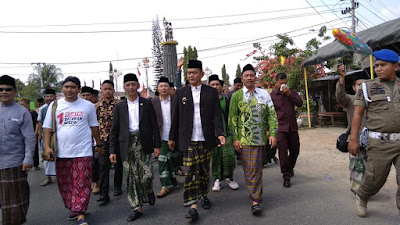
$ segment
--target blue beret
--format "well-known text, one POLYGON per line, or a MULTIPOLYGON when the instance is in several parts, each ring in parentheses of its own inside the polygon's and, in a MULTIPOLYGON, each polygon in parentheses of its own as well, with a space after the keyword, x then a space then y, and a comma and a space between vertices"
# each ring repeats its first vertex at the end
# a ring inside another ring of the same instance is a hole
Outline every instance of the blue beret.
POLYGON ((380 60, 390 62, 399 62, 399 55, 395 52, 393 50, 385 49, 381 49, 383 50, 375 51, 373 54, 376 59, 376 60, 380 60))

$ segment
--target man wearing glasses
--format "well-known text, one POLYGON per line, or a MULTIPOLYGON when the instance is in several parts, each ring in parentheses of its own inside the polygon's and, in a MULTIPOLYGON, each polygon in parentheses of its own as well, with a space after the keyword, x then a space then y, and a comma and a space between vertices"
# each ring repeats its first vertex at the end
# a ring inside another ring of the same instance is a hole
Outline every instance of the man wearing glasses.
POLYGON ((7 75, 2 75, 0 79, 0 137, 0 207, 2 210, 2 224, 22 224, 26 222, 26 216, 29 205, 29 185, 27 181, 27 171, 32 168, 36 140, 32 124, 32 120, 30 112, 25 108, 15 102, 15 96, 17 93, 15 79, 7 75))

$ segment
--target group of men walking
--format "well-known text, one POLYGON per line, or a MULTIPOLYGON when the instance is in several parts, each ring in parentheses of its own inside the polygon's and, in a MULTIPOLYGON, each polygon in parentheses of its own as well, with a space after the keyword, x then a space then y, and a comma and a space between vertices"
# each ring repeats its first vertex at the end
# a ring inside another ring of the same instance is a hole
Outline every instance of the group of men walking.
MULTIPOLYGON (((208 197, 210 173, 214 179, 213 191, 219 191, 224 180, 234 190, 240 188, 233 176, 235 165, 235 149, 241 156, 247 186, 253 202, 251 209, 253 214, 257 215, 261 213, 262 175, 262 160, 267 143, 275 147, 278 122, 273 101, 268 92, 256 87, 255 69, 249 64, 243 70, 242 80, 244 87, 227 97, 222 94, 223 83, 216 75, 210 76, 209 85, 202 84, 201 80, 204 75, 201 61, 190 60, 188 64, 188 77, 189 85, 171 93, 171 84, 164 76, 159 80, 157 88, 159 96, 151 100, 141 98, 138 92, 140 85, 135 74, 125 74, 124 79, 124 87, 127 98, 121 101, 114 99, 114 84, 110 81, 104 81, 101 88, 102 96, 100 100, 96 99, 96 94, 90 87, 82 87, 77 77, 67 77, 62 84, 63 99, 55 100, 55 90, 47 89, 45 93, 46 104, 39 109, 38 124, 33 134, 31 117, 25 118, 29 113, 14 103, 15 89, 15 80, 7 75, 0 77, 2 101, 1 111, 9 112, 11 106, 21 113, 21 117, 13 118, 14 114, 5 113, 6 117, 2 117, 7 135, 17 135, 22 141, 18 152, 21 160, 9 165, 2 159, 2 187, 3 196, 12 193, 7 192, 10 184, 3 182, 6 176, 14 176, 13 185, 21 181, 26 187, 10 200, 2 198, 3 224, 22 224, 26 219, 26 214, 29 203, 29 189, 25 171, 31 168, 36 136, 43 139, 43 154, 47 178, 41 185, 45 186, 53 182, 51 177, 56 176, 58 187, 65 206, 71 212, 67 220, 77 220, 78 225, 86 225, 85 215, 90 197, 90 192, 99 189, 100 196, 97 201, 102 205, 106 205, 110 200, 109 193, 109 171, 112 163, 115 169, 114 196, 121 195, 122 167, 127 186, 127 195, 132 211, 127 220, 134 221, 143 214, 143 204, 148 203, 154 206, 156 197, 162 198, 179 186, 175 176, 180 167, 179 158, 183 158, 184 173, 185 179, 183 197, 184 206, 190 207, 186 217, 190 219, 198 219, 197 204, 199 200, 203 209, 210 209, 212 205, 208 197), (153 189, 153 174, 152 153, 158 158, 160 179, 162 188, 156 195, 153 189), (14 133, 6 127, 13 127, 19 131, 14 133), (23 125, 24 129, 17 127, 23 125)), ((10 140, 2 142, 3 152, 12 155, 16 153, 6 146, 10 140)), ((296 158, 299 152, 290 144, 291 157, 296 158)), ((290 162, 283 171, 293 171, 294 163, 290 162)), ((284 176, 286 182, 292 177, 293 173, 284 176)))
MULTIPOLYGON (((37 137, 43 137, 43 156, 47 178, 42 186, 52 182, 51 176, 56 175, 58 187, 65 206, 70 212, 68 220, 77 220, 78 225, 87 225, 85 217, 91 192, 98 188, 100 195, 98 202, 102 205, 109 203, 109 171, 112 163, 115 169, 114 196, 121 195, 122 176, 126 182, 126 191, 132 212, 127 219, 128 223, 142 216, 144 203, 155 205, 156 197, 162 198, 178 187, 176 173, 180 167, 179 160, 181 156, 185 179, 183 190, 183 205, 190 208, 185 217, 195 221, 198 217, 198 203, 205 209, 211 209, 212 203, 208 197, 211 173, 213 180, 212 190, 218 192, 224 180, 232 190, 240 188, 234 179, 235 151, 239 153, 247 188, 250 194, 252 215, 261 214, 263 159, 267 148, 278 147, 280 168, 283 175, 283 187, 290 188, 300 145, 294 106, 300 107, 303 103, 297 92, 287 87, 287 76, 283 73, 276 74, 276 85, 271 94, 257 86, 255 69, 249 64, 243 68, 241 79, 243 87, 225 96, 222 91, 223 83, 216 74, 209 77, 209 86, 202 83, 203 73, 201 60, 189 60, 187 72, 188 85, 171 93, 171 84, 167 78, 161 77, 157 86, 158 97, 151 100, 143 98, 138 93, 140 85, 135 74, 126 74, 123 81, 127 99, 119 101, 114 98, 114 85, 112 81, 104 81, 101 88, 101 100, 96 99, 96 93, 86 87, 82 87, 77 77, 67 77, 62 84, 63 99, 55 100, 55 91, 50 89, 45 92, 46 104, 39 110, 38 125, 41 129, 32 130, 32 116, 27 109, 15 103, 16 85, 12 77, 6 75, 0 76, 0 122, 1 126, 0 159, 0 205, 2 209, 3 224, 21 224, 25 223, 29 202, 29 188, 26 172, 32 168, 37 137), (153 155, 158 158, 161 189, 156 195, 153 188, 153 155), (83 98, 78 97, 80 92, 83 98)), ((352 173, 352 191, 356 193, 356 207, 358 216, 365 216, 367 200, 383 186, 392 162, 398 168, 398 125, 392 121, 390 115, 384 116, 379 114, 399 111, 399 79, 395 77, 399 59, 395 52, 383 51, 375 53, 378 78, 366 82, 357 90, 355 100, 343 93, 344 68, 340 68, 342 77, 338 84, 338 99, 349 108, 352 100, 355 105, 352 120, 349 150, 352 155, 359 154, 358 137, 362 119, 365 111, 369 139, 366 151, 368 158, 365 175, 363 170, 352 173)))

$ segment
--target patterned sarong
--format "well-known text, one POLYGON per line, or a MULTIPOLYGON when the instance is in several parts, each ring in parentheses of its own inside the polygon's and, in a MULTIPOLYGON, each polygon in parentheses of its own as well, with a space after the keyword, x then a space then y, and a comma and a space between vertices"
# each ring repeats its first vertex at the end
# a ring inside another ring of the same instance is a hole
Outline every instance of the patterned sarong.
POLYGON ((140 135, 139 133, 130 133, 129 140, 129 146, 127 158, 123 163, 124 172, 126 180, 128 200, 132 209, 136 210, 140 206, 149 202, 148 194, 153 194, 153 170, 152 159, 151 154, 144 154, 142 150, 140 135))
POLYGON ((350 165, 349 163, 350 177, 350 186, 351 190, 356 194, 358 190, 364 179, 365 170, 367 162, 367 158, 366 151, 362 146, 359 153, 354 156, 350 154, 349 155, 350 165))
POLYGON ((78 214, 84 214, 86 213, 90 198, 91 187, 92 167, 92 157, 81 157, 77 158, 57 158, 56 162, 56 166, 57 180, 59 190, 65 206, 67 208, 73 213, 78 214))
POLYGON ((174 166, 172 156, 173 152, 170 150, 166 141, 162 141, 162 144, 159 157, 158 156, 159 165, 159 169, 160 181, 163 189, 164 188, 171 189, 175 186, 179 184, 178 183, 176 179, 175 172, 176 170, 174 166))
POLYGON ((235 168, 235 155, 232 142, 232 138, 230 136, 226 137, 226 144, 221 147, 215 147, 212 152, 212 174, 214 181, 215 179, 219 179, 221 180, 225 178, 233 179, 233 172, 235 168))
POLYGON ((7 225, 22 224, 26 222, 26 216, 29 206, 29 200, 30 194, 29 185, 27 181, 27 173, 22 170, 22 166, 19 166, 0 170, 0 207, 2 210, 2 224, 7 225))
POLYGON ((261 203, 262 199, 262 180, 263 158, 263 154, 265 147, 263 146, 243 146, 242 153, 242 163, 246 184, 249 192, 253 201, 261 203))
POLYGON ((190 142, 188 149, 183 154, 183 161, 185 177, 184 190, 184 206, 189 206, 197 203, 200 198, 207 195, 209 191, 210 162, 211 155, 211 151, 207 150, 204 146, 204 142, 190 142))

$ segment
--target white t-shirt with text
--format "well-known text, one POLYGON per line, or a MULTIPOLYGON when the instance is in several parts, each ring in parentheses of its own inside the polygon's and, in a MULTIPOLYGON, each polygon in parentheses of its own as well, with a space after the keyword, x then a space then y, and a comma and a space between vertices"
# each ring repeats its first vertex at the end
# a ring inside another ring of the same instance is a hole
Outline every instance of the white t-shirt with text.
MULTIPOLYGON (((95 107, 91 102, 90 102, 80 98, 73 102, 69 102, 64 99, 60 99, 57 103, 56 116, 57 152, 57 157, 62 158, 72 158, 93 156, 92 149, 92 136, 91 127, 97 127, 98 125, 97 117, 95 107)), ((49 107, 49 111, 46 115, 45 120, 43 124, 43 128, 52 129, 51 109, 53 104, 52 102, 49 107)))

